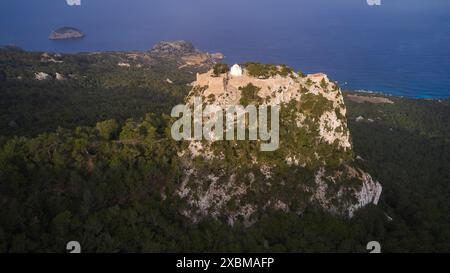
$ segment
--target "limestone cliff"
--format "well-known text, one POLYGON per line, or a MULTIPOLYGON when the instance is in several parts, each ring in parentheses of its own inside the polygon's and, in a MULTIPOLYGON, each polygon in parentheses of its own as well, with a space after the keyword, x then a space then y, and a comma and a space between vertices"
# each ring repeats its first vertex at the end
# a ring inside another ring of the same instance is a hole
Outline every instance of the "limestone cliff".
POLYGON ((370 204, 377 204, 382 190, 381 185, 366 172, 355 166, 350 135, 347 127, 346 110, 340 88, 324 74, 301 75, 283 66, 248 64, 240 76, 233 76, 229 73, 215 75, 213 71, 198 75, 192 90, 186 100, 188 104, 193 104, 193 98, 201 96, 205 104, 214 105, 224 108, 242 103, 244 98, 243 89, 251 87, 258 92, 252 102, 261 105, 281 105, 280 120, 280 145, 277 151, 264 153, 259 150, 260 141, 187 141, 179 154, 184 160, 183 177, 176 194, 189 204, 182 213, 195 221, 206 216, 225 219, 230 225, 241 219, 248 226, 256 220, 258 212, 269 208, 278 210, 291 211, 301 214, 304 209, 311 205, 317 205, 334 214, 352 216, 356 210, 370 204))

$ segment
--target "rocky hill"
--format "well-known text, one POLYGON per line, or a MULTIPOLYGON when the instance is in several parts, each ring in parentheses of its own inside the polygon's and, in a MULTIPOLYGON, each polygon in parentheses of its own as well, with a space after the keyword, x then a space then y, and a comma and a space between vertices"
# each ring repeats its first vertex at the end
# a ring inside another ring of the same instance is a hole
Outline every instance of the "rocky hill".
POLYGON ((170 49, 139 52, 106 52, 71 54, 27 52, 15 46, 0 48, 0 252, 64 252, 68 240, 79 240, 84 252, 233 252, 366 252, 367 241, 378 240, 384 252, 450 252, 450 185, 450 100, 420 100, 365 93, 344 93, 344 105, 340 89, 324 74, 302 75, 285 66, 245 64, 243 76, 233 78, 225 66, 216 65, 210 60, 201 67, 187 66, 182 57, 197 54, 193 49, 181 50, 181 55, 170 49), (174 105, 191 101, 196 96, 203 96, 204 103, 217 105, 252 104, 281 104, 280 148, 272 152, 261 152, 258 141, 179 142, 172 140, 170 111, 174 105), (383 183, 382 195, 376 207, 381 188, 377 180, 383 183))
POLYGON ((259 151, 260 141, 190 141, 179 154, 184 160, 184 177, 177 194, 190 205, 182 213, 195 221, 207 216, 224 219, 231 224, 240 219, 247 225, 251 225, 255 220, 253 216, 257 212, 268 208, 294 212, 301 214, 309 204, 314 203, 332 213, 351 217, 356 210, 370 204, 377 204, 382 190, 381 185, 366 172, 355 166, 349 130, 347 129, 346 109, 340 88, 324 74, 300 75, 283 66, 248 64, 242 76, 233 77, 228 73, 217 74, 212 70, 203 74, 198 74, 192 90, 186 100, 192 106, 194 97, 202 97, 204 103, 222 108, 247 102, 268 106, 281 105, 280 128, 280 146, 278 150, 266 153, 259 151), (252 89, 255 94, 248 99, 248 94, 252 89))
POLYGON ((62 27, 55 30, 50 34, 49 39, 52 40, 60 40, 73 39, 77 39, 85 37, 85 35, 81 30, 71 27, 62 27))
POLYGON ((192 66, 201 67, 210 67, 214 63, 224 58, 223 53, 211 53, 203 52, 198 49, 191 43, 186 41, 181 40, 179 41, 168 42, 164 41, 157 44, 149 51, 150 55, 156 58, 162 58, 177 59, 180 63, 180 68, 192 66))

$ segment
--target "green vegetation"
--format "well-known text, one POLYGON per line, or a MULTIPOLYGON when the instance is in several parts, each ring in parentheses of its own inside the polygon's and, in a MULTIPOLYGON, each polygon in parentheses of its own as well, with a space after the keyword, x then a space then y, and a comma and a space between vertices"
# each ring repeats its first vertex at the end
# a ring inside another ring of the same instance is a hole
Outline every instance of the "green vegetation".
POLYGON ((245 67, 250 76, 252 76, 258 78, 265 79, 278 75, 284 76, 285 77, 290 75, 294 72, 293 69, 284 65, 263 64, 259 63, 250 62, 245 64, 245 67))
POLYGON ((74 55, 50 56, 61 63, 42 61, 42 54, 9 49, 0 49, 0 70, 6 77, 0 85, 0 135, 11 136, 15 135, 26 136, 35 136, 41 133, 53 131, 59 127, 72 128, 79 126, 94 126, 98 120, 116 119, 120 123, 131 117, 138 118, 149 112, 158 113, 169 113, 171 107, 183 101, 190 88, 186 85, 195 79, 191 70, 178 70, 176 64, 166 61, 162 61, 156 66, 149 67, 144 63, 140 69, 137 64, 129 68, 121 68, 117 65, 124 57, 119 53, 83 54, 74 55), (50 75, 51 79, 43 81, 38 81, 34 79, 36 72, 44 72, 50 75), (55 73, 63 74, 67 79, 62 81, 55 80, 55 73), (167 83, 168 78, 173 79, 174 84, 167 83))
POLYGON ((327 90, 328 87, 328 83, 325 81, 324 77, 321 81, 320 85, 322 89, 327 90))
POLYGON ((208 94, 207 101, 207 102, 211 104, 212 103, 216 100, 216 98, 214 94, 210 94, 209 96, 208 94))
POLYGON ((361 156, 364 160, 361 164, 383 183, 382 208, 394 220, 384 225, 383 233, 379 235, 387 248, 397 251, 441 251, 448 252, 450 248, 450 206, 448 200, 450 193, 450 144, 450 100, 440 101, 403 99, 389 97, 395 104, 384 104, 356 103, 346 98, 349 125, 353 140, 355 153, 361 156), (355 121, 357 116, 362 116, 367 120, 359 122, 355 121), (366 121, 373 118, 374 122, 366 121))
MULTIPOLYGON (((233 227, 223 224, 224 220, 205 219, 196 224, 178 213, 188 206, 172 193, 180 184, 183 167, 177 153, 182 144, 172 141, 169 135, 172 120, 166 115, 172 106, 182 101, 187 91, 186 83, 193 80, 192 74, 163 62, 150 68, 117 68, 118 56, 112 53, 100 56, 83 54, 62 56, 63 63, 41 63, 39 54, 9 49, 0 51, 0 75, 4 75, 0 90, 0 252, 64 252, 67 241, 77 239, 85 252, 366 252, 366 243, 375 239, 381 243, 383 252, 450 252, 450 246, 450 145, 450 101, 413 100, 393 98, 394 104, 359 104, 346 99, 348 121, 354 145, 354 154, 363 158, 352 162, 370 173, 383 184, 383 193, 379 206, 362 209, 351 219, 333 216, 308 203, 309 195, 301 190, 303 186, 314 183, 314 165, 303 168, 287 166, 283 157, 288 151, 300 151, 304 158, 298 159, 304 163, 318 152, 329 166, 338 166, 345 160, 350 163, 354 157, 333 146, 313 142, 315 130, 298 129, 292 122, 299 112, 307 116, 306 124, 314 129, 313 118, 333 108, 324 97, 303 93, 301 104, 292 103, 283 106, 281 113, 281 140, 279 152, 259 155, 258 160, 276 162, 279 167, 273 175, 285 184, 273 183, 270 193, 262 184, 246 197, 249 201, 256 202, 272 197, 289 200, 294 205, 290 208, 304 211, 301 215, 269 210, 256 212, 257 222, 248 229, 238 222, 233 227), (53 80, 39 82, 32 79, 36 70, 51 73, 75 74, 76 78, 60 82, 53 80), (357 122, 357 116, 363 116, 365 120, 357 122), (169 77, 175 84, 166 83, 169 77)), ((256 142, 214 143, 225 156, 224 160, 208 164, 209 171, 239 167, 238 177, 245 181, 250 170, 255 173, 255 181, 260 181, 263 174, 247 165, 258 146, 256 142)), ((256 86, 243 87, 244 103, 259 101, 256 86)), ((264 76, 267 72, 254 72, 264 76)))
POLYGON ((306 74, 304 73, 300 70, 296 73, 302 78, 306 77, 306 74))
MULTIPOLYGON (((450 146, 448 131, 449 102, 398 100, 395 105, 358 104, 347 101, 350 126, 355 145, 355 153, 365 160, 356 161, 383 183, 384 189, 380 206, 362 209, 352 220, 335 217, 309 206, 300 217, 293 213, 267 211, 258 215, 259 221, 248 229, 239 224, 231 227, 212 219, 206 219, 194 225, 187 219, 179 215, 178 209, 184 205, 171 195, 163 203, 160 192, 170 193, 178 183, 180 167, 175 145, 166 134, 170 120, 163 116, 149 115, 141 120, 131 120, 119 127, 120 138, 114 133, 110 134, 111 139, 107 142, 103 130, 82 127, 71 130, 60 129, 54 133, 47 133, 33 139, 15 138, 1 140, 0 159, 1 172, 0 251, 23 252, 29 251, 48 252, 62 252, 68 239, 78 238, 86 251, 204 252, 208 251, 231 252, 365 252, 365 245, 372 240, 381 241, 383 252, 415 251, 450 251, 450 227, 449 182, 450 146), (360 115, 376 119, 374 123, 353 121, 360 115), (394 220, 388 221, 386 214, 394 220)), ((296 195, 298 181, 309 181, 313 174, 304 169, 294 174, 294 169, 285 168, 274 174, 281 180, 286 181, 289 190, 276 190, 271 194, 306 200, 307 196, 296 195)), ((222 148, 230 153, 231 144, 222 148)), ((299 138, 292 141, 303 141, 311 138, 299 138)), ((293 147, 311 145, 296 143, 293 147)), ((109 120, 105 125, 114 123, 109 120)))
POLYGON ((257 87, 250 83, 247 86, 239 88, 241 92, 241 96, 240 103, 241 105, 246 106, 250 104, 255 104, 255 105, 259 104, 263 101, 262 100, 258 95, 260 88, 257 87))
POLYGON ((333 103, 320 94, 319 95, 315 95, 311 93, 306 93, 308 94, 303 94, 301 98, 301 104, 299 108, 299 110, 300 110, 308 115, 312 115, 314 117, 319 117, 325 112, 330 111, 334 109, 333 104, 333 103))
POLYGON ((213 73, 215 77, 217 77, 222 74, 229 72, 229 68, 227 64, 221 63, 216 63, 213 67, 213 73))
POLYGON ((96 129, 98 130, 99 134, 103 139, 108 140, 117 135, 119 128, 119 127, 118 123, 114 120, 106 120, 108 121, 98 122, 96 125, 96 129))

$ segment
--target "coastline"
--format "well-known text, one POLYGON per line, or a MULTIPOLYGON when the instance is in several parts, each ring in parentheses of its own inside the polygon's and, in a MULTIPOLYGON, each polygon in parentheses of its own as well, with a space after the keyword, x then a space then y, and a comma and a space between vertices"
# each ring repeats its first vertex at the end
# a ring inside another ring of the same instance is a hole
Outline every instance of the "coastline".
MULTIPOLYGON (((395 91, 378 89, 350 88, 345 88, 346 83, 345 85, 341 85, 342 92, 351 93, 359 93, 364 94, 390 97, 394 97, 406 99, 423 100, 435 100, 433 101, 450 100, 450 95, 439 95, 417 94, 412 93, 408 94, 396 93, 395 91)), ((44 54, 44 53, 70 56, 81 55, 103 54, 126 53, 146 53, 151 49, 145 50, 140 49, 132 50, 103 50, 81 51, 68 52, 62 51, 29 50, 15 44, 8 44, 6 45, 0 45, 0 49, 19 50, 27 53, 36 54, 44 54)), ((49 40, 53 42, 57 41, 60 43, 71 43, 78 42, 84 39, 64 39, 60 40, 49 40)), ((302 70, 302 67, 291 66, 296 70, 302 70)), ((334 78, 332 73, 326 73, 332 79, 334 78)), ((224 62, 226 63, 228 59, 234 59, 230 58, 224 57, 224 62)), ((309 72, 308 74, 314 73, 318 71, 304 71, 305 72, 309 72)), ((428 92, 427 93, 437 94, 438 92, 428 92)))
POLYGON ((369 96, 385 97, 390 98, 408 99, 413 100, 420 100, 429 101, 427 100, 436 101, 445 101, 450 100, 450 96, 444 97, 427 97, 421 96, 415 95, 417 96, 411 96, 399 95, 387 92, 381 91, 366 90, 360 89, 342 89, 344 94, 355 94, 369 96))

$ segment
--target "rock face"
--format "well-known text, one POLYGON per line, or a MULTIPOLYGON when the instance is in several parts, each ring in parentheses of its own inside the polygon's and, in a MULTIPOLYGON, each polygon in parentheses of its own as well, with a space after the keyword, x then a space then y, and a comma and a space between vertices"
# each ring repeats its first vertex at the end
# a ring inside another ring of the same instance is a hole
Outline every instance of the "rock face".
POLYGON ((35 79, 39 81, 41 81, 49 79, 50 75, 44 72, 36 72, 35 75, 35 79))
POLYGON ((157 58, 170 59, 180 61, 180 68, 192 66, 199 67, 211 67, 212 64, 219 60, 223 59, 224 57, 222 53, 206 53, 201 51, 194 47, 192 43, 185 41, 177 41, 167 42, 163 41, 155 45, 149 52, 151 57, 157 58))
POLYGON ((51 54, 44 52, 41 56, 41 60, 39 60, 43 63, 63 63, 63 61, 59 60, 58 60, 61 56, 59 54, 55 54, 52 56, 51 54))
POLYGON ((56 72, 55 74, 55 78, 56 80, 61 81, 66 80, 65 76, 63 74, 56 72))
MULTIPOLYGON (((340 88, 323 74, 316 74, 301 76, 282 67, 271 66, 270 76, 261 77, 244 69, 241 76, 233 77, 228 73, 217 76, 212 71, 202 74, 198 74, 192 90, 185 101, 192 106, 194 97, 202 97, 204 104, 214 105, 221 108, 241 104, 243 97, 243 90, 250 86, 258 92, 252 103, 270 106, 277 105, 281 106, 280 117, 280 148, 274 152, 264 153, 259 150, 260 141, 189 141, 179 154, 184 160, 184 174, 176 194, 188 203, 188 207, 181 213, 195 221, 203 217, 210 216, 219 219, 225 219, 230 225, 241 220, 247 225, 251 225, 257 217, 258 211, 269 209, 292 211, 300 214, 310 205, 319 206, 325 210, 338 215, 353 216, 355 211, 370 204, 377 204, 382 190, 382 186, 367 173, 355 165, 349 131, 347 127, 346 110, 340 88)), ((262 66, 261 71, 269 68, 262 66)))
POLYGON ((62 27, 52 32, 49 37, 50 40, 58 40, 75 39, 79 39, 85 37, 85 35, 78 29, 71 27, 62 27))
POLYGON ((160 42, 153 47, 150 51, 150 53, 161 55, 181 56, 191 54, 196 54, 201 52, 195 48, 193 44, 187 41, 181 41, 183 40, 179 41, 174 41, 170 42, 164 41, 160 42))

